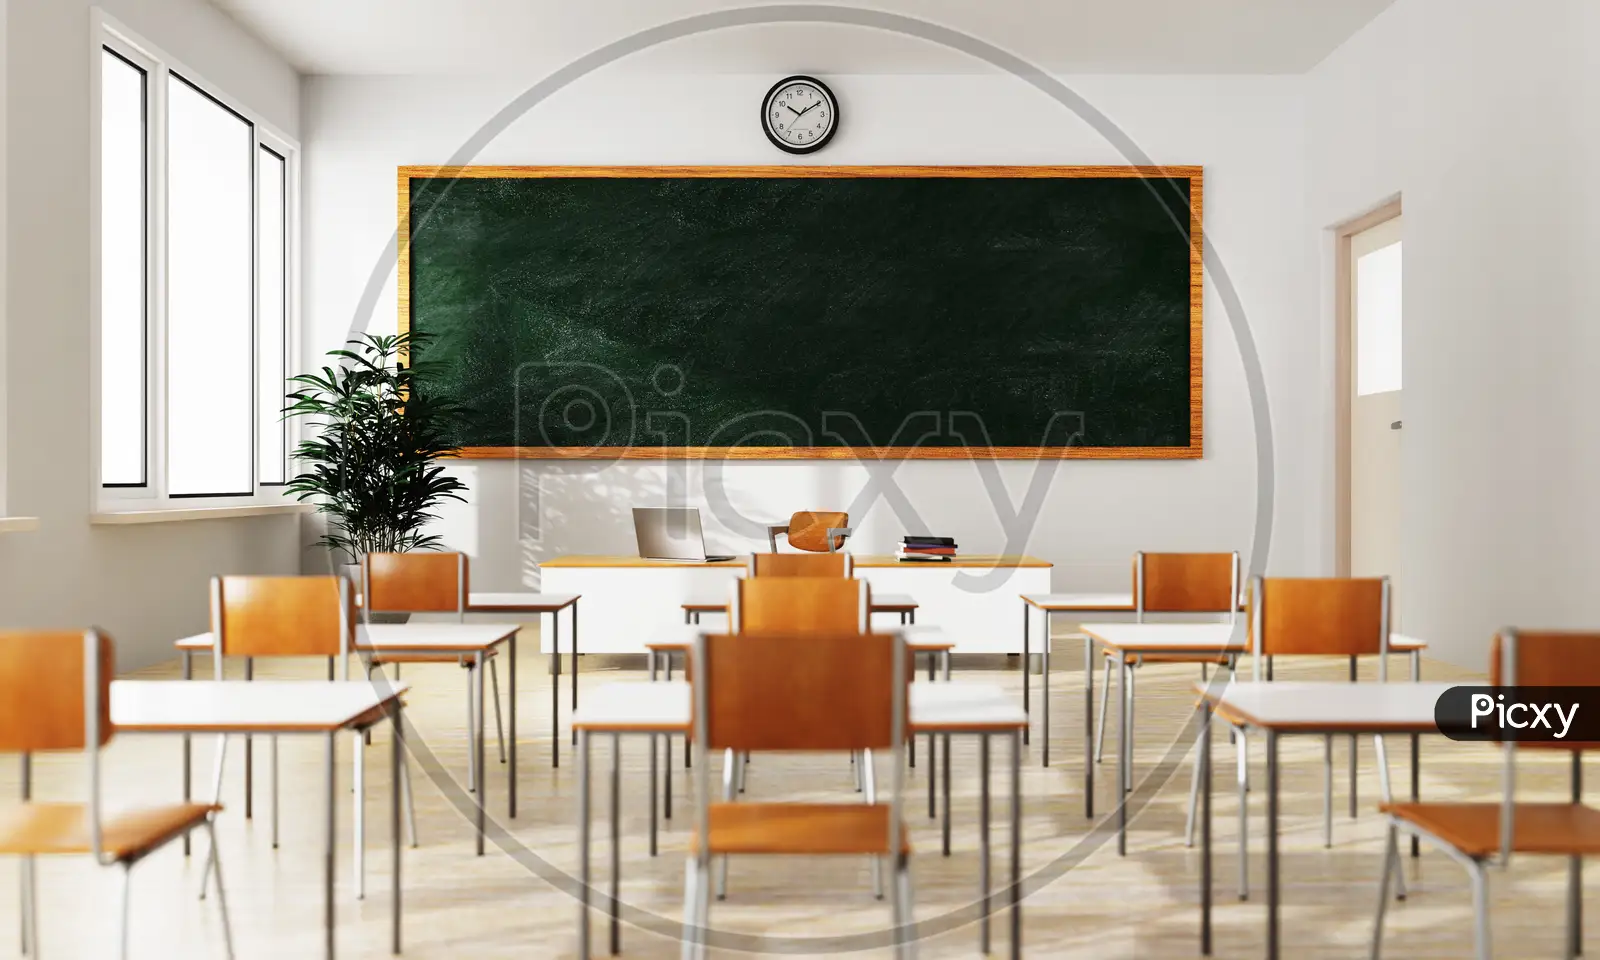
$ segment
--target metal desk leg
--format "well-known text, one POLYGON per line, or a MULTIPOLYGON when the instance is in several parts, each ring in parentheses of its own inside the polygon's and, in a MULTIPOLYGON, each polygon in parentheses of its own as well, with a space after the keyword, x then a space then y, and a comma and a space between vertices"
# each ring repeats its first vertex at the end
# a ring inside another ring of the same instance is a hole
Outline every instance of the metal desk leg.
POLYGON ((487 797, 487 778, 485 766, 485 737, 484 720, 485 714, 484 655, 481 651, 474 654, 473 688, 476 707, 474 723, 476 740, 473 746, 478 771, 476 825, 477 832, 476 851, 479 856, 484 854, 485 845, 487 797))
MULTIPOLYGON (((1359 738, 1355 735, 1351 735, 1349 739, 1349 815, 1352 820, 1358 817, 1357 779, 1358 753, 1359 738)), ((1351 683, 1358 682, 1358 665, 1356 656, 1351 656, 1349 666, 1349 678, 1351 683)))
MULTIPOLYGON (((1129 700, 1127 695, 1128 667, 1119 663, 1117 698, 1120 710, 1117 762, 1118 771, 1117 788, 1114 799, 1117 806, 1118 828, 1118 856, 1126 856, 1127 795, 1130 775, 1127 759, 1128 743, 1129 700)), ((1119 652, 1118 659, 1122 656, 1119 652)))
MULTIPOLYGON (((658 760, 659 736, 653 733, 649 737, 649 828, 649 853, 653 858, 658 852, 658 803, 657 792, 659 780, 658 760)), ((657 654, 652 651, 647 654, 650 680, 653 684, 657 678, 657 654)), ((670 775, 670 756, 668 766, 670 775)))
MULTIPOLYGON (((247 733, 244 738, 244 819, 249 820, 253 819, 253 737, 247 733)), ((244 678, 247 682, 253 680, 253 657, 246 657, 244 661, 244 678)))
POLYGON ((335 762, 337 731, 331 731, 325 735, 325 756, 324 767, 326 794, 325 798, 324 849, 323 853, 324 879, 324 944, 325 956, 331 960, 336 955, 335 940, 335 897, 336 815, 336 766, 335 762))
POLYGON ((1279 920, 1280 898, 1279 863, 1279 796, 1278 733, 1269 728, 1266 733, 1267 769, 1268 788, 1266 833, 1267 843, 1267 954, 1268 960, 1276 960, 1279 956, 1279 920))
POLYGON ((517 812, 517 634, 513 633, 507 642, 508 651, 508 683, 509 699, 507 720, 508 726, 508 737, 507 750, 509 759, 508 770, 509 774, 508 787, 508 816, 515 819, 517 812))
POLYGON ((549 672, 552 686, 551 693, 552 745, 552 767, 559 767, 560 744, 559 729, 559 693, 561 668, 559 642, 559 611, 552 611, 551 616, 552 620, 551 625, 552 633, 549 672))
POLYGON ((1029 726, 1024 726, 1023 737, 1024 745, 1030 742, 1031 711, 1030 700, 1031 688, 1030 623, 1029 604, 1023 600, 1023 654, 1022 658, 1023 686, 1023 701, 1025 718, 1029 720, 1029 726))
POLYGON ((1209 703, 1202 703, 1200 710, 1201 729, 1198 761, 1200 768, 1202 849, 1201 856, 1201 939, 1202 955, 1210 956, 1212 951, 1212 780, 1211 753, 1211 711, 1209 703))
MULTIPOLYGON (((1413 803, 1420 802, 1420 761, 1419 756, 1420 738, 1418 734, 1411 734, 1410 739, 1410 796, 1413 803)), ((1410 670, 1412 683, 1420 681, 1420 650, 1413 650, 1410 655, 1410 670)), ((1413 833, 1410 839, 1410 855, 1414 858, 1419 857, 1420 853, 1419 837, 1413 833)))
POLYGON ((610 951, 613 956, 620 953, 620 781, 621 777, 620 734, 612 733, 612 760, 610 786, 611 865, 610 882, 610 951))
POLYGON ((1012 738, 1011 806, 1011 896, 1012 900, 1011 933, 1011 955, 1014 960, 1022 960, 1021 853, 1022 800, 1021 795, 1021 738, 1013 731, 1012 738))
POLYGON ((942 786, 943 798, 942 851, 945 857, 951 856, 951 734, 942 734, 942 786))
POLYGON ((1048 767, 1050 762, 1049 756, 1050 738, 1050 691, 1049 687, 1051 664, 1050 659, 1051 651, 1050 614, 1047 609, 1043 614, 1044 631, 1041 639, 1042 677, 1042 766, 1048 767))
MULTIPOLYGON (((1582 858, 1578 856, 1569 857, 1566 916, 1568 945, 1567 956, 1576 958, 1582 955, 1582 858)), ((1574 752, 1571 761, 1571 799, 1573 804, 1581 804, 1583 791, 1582 752, 1574 752)))
POLYGON ((1085 633, 1084 637, 1085 719, 1084 734, 1084 788, 1085 816, 1092 819, 1094 814, 1094 771, 1093 752, 1094 730, 1094 671, 1093 666, 1094 640, 1085 633))
MULTIPOLYGON (((190 734, 186 733, 182 735, 182 794, 185 804, 190 803, 192 788, 192 739, 190 734)), ((185 681, 193 679, 193 653, 185 648, 181 651, 182 677, 185 681)), ((191 852, 190 832, 185 832, 182 840, 184 856, 189 856, 191 852)))
MULTIPOLYGON (((571 612, 571 636, 570 640, 571 660, 571 710, 575 715, 578 707, 578 656, 578 605, 575 600, 570 608, 571 612)), ((572 731, 573 744, 576 745, 576 731, 572 731)))
POLYGON ((991 932, 990 928, 991 842, 990 819, 990 735, 979 734, 981 792, 980 797, 980 891, 982 904, 980 924, 980 950, 986 956, 990 951, 991 932))
POLYGON ((936 786, 938 779, 938 760, 935 735, 929 733, 927 745, 928 781, 928 819, 933 819, 937 816, 936 803, 936 786))
POLYGON ((352 850, 355 892, 358 900, 364 899, 365 889, 364 866, 365 843, 364 839, 365 811, 364 744, 366 732, 356 728, 352 745, 353 767, 353 793, 352 850))
POLYGON ((391 950, 394 955, 400 955, 402 946, 401 927, 402 893, 401 880, 401 782, 405 775, 404 760, 402 707, 399 697, 395 697, 391 706, 392 737, 391 756, 391 851, 392 863, 391 886, 391 950))
POLYGON ((579 805, 578 809, 580 865, 579 886, 579 941, 578 954, 579 960, 590 960, 590 930, 589 913, 591 873, 590 866, 590 836, 591 824, 589 767, 590 763, 590 739, 588 730, 579 730, 578 759, 579 805))

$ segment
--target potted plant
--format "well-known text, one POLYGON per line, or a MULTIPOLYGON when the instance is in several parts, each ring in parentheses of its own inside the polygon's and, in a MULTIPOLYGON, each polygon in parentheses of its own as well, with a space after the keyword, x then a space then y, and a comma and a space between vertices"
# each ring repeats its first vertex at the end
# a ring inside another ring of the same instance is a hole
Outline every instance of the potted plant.
POLYGON ((315 500, 317 512, 327 517, 328 530, 317 542, 357 569, 366 553, 432 549, 443 545, 439 536, 421 531, 444 499, 463 501, 466 485, 447 473, 439 461, 457 449, 452 440, 464 409, 457 403, 430 394, 425 365, 405 362, 412 350, 426 341, 416 334, 383 335, 365 334, 328 354, 336 364, 289 379, 297 387, 289 395, 285 415, 309 419, 313 434, 298 445, 294 455, 303 470, 288 483, 287 491, 301 501, 315 500))

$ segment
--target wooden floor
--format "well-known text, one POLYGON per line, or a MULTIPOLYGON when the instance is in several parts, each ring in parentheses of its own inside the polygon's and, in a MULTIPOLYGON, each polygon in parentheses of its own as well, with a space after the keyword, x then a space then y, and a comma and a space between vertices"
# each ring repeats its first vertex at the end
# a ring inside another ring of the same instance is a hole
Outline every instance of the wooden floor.
MULTIPOLYGON (((1114 836, 1083 818, 1081 646, 1059 639, 1052 706, 1054 765, 1041 769, 1037 734, 1025 754, 1025 954, 1031 957, 1186 958, 1198 956, 1197 853, 1182 844, 1188 773, 1180 730, 1190 717, 1192 666, 1145 667, 1139 679, 1137 776, 1167 776, 1133 818, 1127 858, 1116 856, 1114 836)), ((549 682, 543 657, 526 653, 520 672, 520 816, 504 820, 504 767, 491 761, 490 812, 508 831, 504 847, 474 857, 470 826, 454 804, 465 776, 463 672, 451 665, 408 668, 410 716, 441 765, 440 783, 417 775, 421 848, 405 851, 405 955, 414 958, 551 958, 575 956, 576 767, 565 743, 561 769, 550 769, 549 682)), ((241 751, 231 751, 219 834, 240 957, 320 957, 322 754, 317 740, 283 740, 281 849, 268 842, 265 748, 258 740, 255 818, 243 818, 241 751)), ((1288 739, 1283 752, 1285 957, 1365 957, 1381 854, 1377 781, 1370 739, 1361 748, 1359 817, 1347 818, 1344 741, 1337 746, 1335 844, 1321 845, 1321 738, 1288 739)), ((889 955, 881 944, 889 909, 870 895, 864 861, 735 860, 728 901, 713 906, 713 924, 726 947, 713 955, 889 955)), ((925 930, 921 957, 976 956, 977 746, 956 740, 954 856, 940 857, 938 823, 927 819, 924 757, 910 780, 917 912, 925 930)), ((680 766, 677 816, 663 833, 660 857, 647 856, 646 742, 624 740, 624 956, 676 957, 688 807, 680 766)), ((132 954, 143 958, 222 957, 215 905, 196 900, 202 861, 174 845, 134 870, 132 954)), ((388 759, 376 745, 369 749, 368 896, 356 901, 351 876, 348 756, 340 762, 338 941, 342 957, 388 956, 388 759)), ((1389 911, 1388 957, 1459 958, 1471 953, 1469 892, 1463 870, 1440 853, 1405 861, 1413 897, 1389 911)), ((115 874, 70 857, 41 866, 41 924, 45 957, 114 957, 115 874)), ((1492 875, 1493 923, 1499 957, 1560 956, 1564 862, 1530 857, 1492 875)), ((1231 793, 1232 748, 1218 736, 1216 956, 1256 956, 1264 945, 1262 792, 1252 798, 1252 900, 1234 898, 1236 810, 1231 793)), ((111 806, 179 796, 179 740, 128 735, 112 742, 105 759, 105 792, 111 806)), ((854 797, 847 759, 761 756, 750 769, 749 796, 780 798, 854 797)), ((1496 757, 1484 747, 1423 740, 1423 795, 1431 799, 1493 798, 1499 782, 1496 757)), ((83 779, 76 755, 37 762, 38 796, 76 799, 83 779)), ((1566 779, 1558 759, 1528 758, 1523 796, 1562 798, 1566 779)), ((0 869, 0 956, 17 950, 17 870, 0 869)), ((1015 659, 957 662, 956 678, 1022 687, 1015 659)), ((582 685, 646 680, 638 661, 586 658, 582 685)), ((996 746, 996 878, 1006 869, 1006 751, 996 746)), ((1343 664, 1279 664, 1279 677, 1341 679, 1343 664)), ((604 779, 596 780, 596 883, 605 883, 604 779)), ((257 666, 257 677, 321 677, 323 665, 257 666)), ((208 782, 213 742, 196 745, 196 789, 208 782)), ((1397 791, 1407 789, 1404 740, 1391 744, 1397 791)), ((1099 767, 1099 805, 1108 808, 1114 767, 1099 767)), ((16 764, 0 770, 0 796, 16 796, 16 764)), ((1430 662, 1424 676, 1444 680, 1465 674, 1430 662)), ((995 918, 995 953, 1006 949, 1007 918, 995 918)), ((140 673, 141 677, 177 677, 177 663, 140 673)), ((596 953, 606 951, 604 922, 595 918, 596 953)), ((609 769, 608 748, 600 748, 596 768, 609 769)))

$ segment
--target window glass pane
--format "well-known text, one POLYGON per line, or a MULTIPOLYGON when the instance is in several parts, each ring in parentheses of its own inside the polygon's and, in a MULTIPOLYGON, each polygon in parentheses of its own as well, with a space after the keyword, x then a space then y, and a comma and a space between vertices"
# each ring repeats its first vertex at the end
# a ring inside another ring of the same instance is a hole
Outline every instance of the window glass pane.
POLYGON ((253 491, 254 416, 253 335, 253 249, 254 243, 252 171, 255 148, 252 125, 175 74, 169 74, 167 168, 167 484, 170 495, 248 494, 253 491))
POLYGON ((259 480, 265 484, 286 482, 287 430, 282 415, 285 398, 287 327, 286 298, 286 166, 284 158, 263 146, 258 157, 258 265, 259 296, 257 350, 259 390, 258 402, 259 480))
POLYGON ((146 414, 147 224, 146 73, 109 50, 103 48, 101 65, 100 304, 101 482, 106 485, 139 486, 146 483, 146 414))
POLYGON ((1357 264, 1357 394, 1362 395, 1401 390, 1402 324, 1402 243, 1396 242, 1359 257, 1357 264))

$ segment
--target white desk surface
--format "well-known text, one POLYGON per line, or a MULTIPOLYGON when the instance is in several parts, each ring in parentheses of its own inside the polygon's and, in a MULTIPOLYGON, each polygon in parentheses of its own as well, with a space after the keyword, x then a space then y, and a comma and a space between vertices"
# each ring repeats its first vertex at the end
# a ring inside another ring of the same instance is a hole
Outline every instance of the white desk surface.
POLYGON ((1307 682, 1289 681, 1232 683, 1214 691, 1205 684, 1195 684, 1196 693, 1215 704, 1218 715, 1233 722, 1265 729, 1306 732, 1403 733, 1435 731, 1435 704, 1441 695, 1456 684, 1437 682, 1413 682, 1391 679, 1389 683, 1307 682))
MULTIPOLYGON (((500 612, 520 613, 531 612, 544 613, 564 609, 580 599, 580 594, 562 593, 511 592, 470 592, 467 597, 467 613, 500 612)), ((353 601, 359 608, 363 603, 363 596, 358 590, 353 601)), ((453 611, 418 611, 432 613, 453 611)), ((384 611, 389 612, 409 612, 405 611, 384 611)))
MULTIPOLYGON (((435 623, 357 625, 355 650, 467 653, 488 649, 507 639, 520 630, 519 624, 435 623)), ((175 646, 181 650, 212 650, 213 644, 212 635, 208 632, 177 640, 175 646)))
POLYGON ((348 727, 382 712, 385 705, 410 689, 406 682, 379 686, 369 682, 271 681, 121 681, 111 683, 110 702, 111 722, 118 732, 222 733, 237 732, 270 733, 301 733, 328 732, 348 727))
MULTIPOLYGON (((585 694, 585 702, 573 716, 573 726, 599 733, 622 732, 682 732, 689 726, 691 715, 690 685, 680 681, 653 683, 611 683, 585 694)), ((1019 703, 998 685, 952 682, 944 683, 913 683, 910 687, 910 724, 914 732, 991 732, 1022 728, 1028 720, 1019 703)))
POLYGON ((1236 652, 1245 650, 1243 624, 1239 625, 1239 641, 1233 641, 1235 625, 1226 623, 1087 623, 1079 625, 1079 631, 1092 637, 1105 647, 1128 652, 1193 652, 1222 651, 1236 652))
POLYGON ((916 608, 918 604, 910 594, 898 593, 875 593, 871 595, 870 604, 874 611, 916 608))
MULTIPOLYGON (((727 629, 701 624, 673 624, 660 627, 649 638, 649 647, 683 649, 691 648, 702 633, 723 634, 727 629)), ((931 644, 937 645, 949 642, 942 627, 930 624, 898 624, 890 628, 874 630, 878 633, 900 632, 908 645, 931 644)))
POLYGON ((1031 606, 1052 612, 1087 611, 1092 612, 1134 610, 1134 599, 1132 593, 1105 592, 1100 593, 1085 592, 1075 593, 1024 594, 1020 597, 1031 606))

